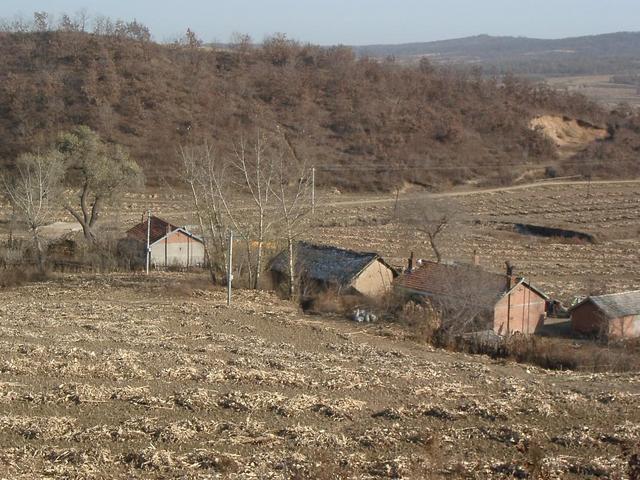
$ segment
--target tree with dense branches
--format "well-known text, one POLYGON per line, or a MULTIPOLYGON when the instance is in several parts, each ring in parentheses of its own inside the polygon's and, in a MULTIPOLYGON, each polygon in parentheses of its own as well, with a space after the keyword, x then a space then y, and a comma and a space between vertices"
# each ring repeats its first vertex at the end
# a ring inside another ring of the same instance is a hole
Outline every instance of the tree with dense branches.
POLYGON ((111 145, 104 142, 96 132, 85 126, 79 126, 61 136, 58 142, 58 151, 63 154, 67 168, 66 183, 76 189, 75 202, 65 202, 64 208, 81 224, 86 241, 95 243, 96 237, 95 229, 105 205, 117 199, 120 193, 140 186, 144 180, 141 169, 124 148, 118 145, 111 145))

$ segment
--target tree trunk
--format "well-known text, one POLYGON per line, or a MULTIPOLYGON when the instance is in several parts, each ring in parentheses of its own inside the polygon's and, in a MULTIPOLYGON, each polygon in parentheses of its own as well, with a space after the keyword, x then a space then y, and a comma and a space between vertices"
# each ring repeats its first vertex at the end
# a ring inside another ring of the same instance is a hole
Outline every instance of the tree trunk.
POLYGON ((258 290, 259 286, 260 275, 262 266, 263 246, 263 240, 261 237, 258 241, 258 243, 256 265, 255 282, 254 289, 258 290))
POLYGON ((247 254, 247 264, 249 280, 249 284, 250 288, 254 288, 255 290, 254 283, 254 275, 252 262, 251 245, 251 241, 249 237, 245 237, 245 243, 247 254))
POLYGON ((293 299, 296 292, 295 284, 297 279, 296 278, 294 264, 294 257, 293 238, 288 234, 288 249, 289 253, 288 257, 289 267, 289 280, 290 278, 289 287, 289 298, 293 299))
POLYGON ((437 263, 441 263, 442 257, 435 240, 435 236, 431 234, 428 235, 429 239, 430 245, 435 255, 436 255, 437 263))
POLYGON ((78 222, 82 226, 84 236, 88 243, 92 244, 95 242, 96 238, 95 234, 93 230, 93 226, 89 220, 84 218, 89 216, 82 216, 71 207, 67 205, 65 208, 78 222))
POLYGON ((206 237, 206 233, 204 225, 204 221, 202 217, 198 195, 198 194, 192 182, 190 186, 192 193, 195 210, 198 220, 202 236, 203 236, 203 241, 205 260, 210 275, 211 281, 213 285, 217 285, 217 277, 215 272, 211 253, 209 244, 206 237))
POLYGON ((32 229, 33 240, 36 251, 36 258, 38 271, 41 275, 45 273, 44 253, 43 250, 42 243, 39 236, 38 228, 36 227, 32 229))

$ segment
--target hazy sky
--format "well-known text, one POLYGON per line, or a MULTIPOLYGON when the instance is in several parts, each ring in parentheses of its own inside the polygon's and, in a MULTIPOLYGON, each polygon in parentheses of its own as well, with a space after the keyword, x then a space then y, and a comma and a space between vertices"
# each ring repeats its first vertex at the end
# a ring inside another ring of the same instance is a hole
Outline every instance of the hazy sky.
POLYGON ((90 14, 100 14, 127 20, 136 19, 149 26, 158 41, 173 39, 190 27, 205 41, 227 41, 233 32, 247 33, 260 42, 267 34, 282 32, 295 39, 322 44, 348 44, 397 43, 435 40, 480 34, 525 36, 545 38, 553 38, 619 31, 640 31, 640 0, 358 0, 187 0, 179 1, 149 0, 0 0, 0 17, 29 16, 38 9, 53 13, 74 12, 85 7, 90 14))

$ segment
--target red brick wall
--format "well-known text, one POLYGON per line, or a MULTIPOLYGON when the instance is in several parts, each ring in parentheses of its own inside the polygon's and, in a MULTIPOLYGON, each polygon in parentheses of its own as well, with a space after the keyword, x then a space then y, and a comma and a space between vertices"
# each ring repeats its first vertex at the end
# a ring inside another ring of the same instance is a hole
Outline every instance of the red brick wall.
POLYGON ((534 333, 539 327, 543 325, 546 314, 546 302, 544 298, 524 285, 518 285, 509 295, 502 298, 496 305, 494 309, 494 331, 502 334, 520 332, 530 334, 534 333))
POLYGON ((577 332, 583 334, 596 334, 601 332, 603 320, 604 320, 600 311, 596 306, 589 302, 587 302, 574 309, 571 313, 571 319, 572 329, 577 332))

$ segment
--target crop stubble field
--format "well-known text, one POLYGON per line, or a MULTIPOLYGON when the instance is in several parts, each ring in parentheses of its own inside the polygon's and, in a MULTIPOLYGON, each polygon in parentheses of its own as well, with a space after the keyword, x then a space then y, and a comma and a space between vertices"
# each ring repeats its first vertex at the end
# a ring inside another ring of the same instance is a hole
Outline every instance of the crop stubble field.
MULTIPOLYGON (((594 292, 610 292, 640 288, 640 181, 634 182, 569 182, 562 184, 542 184, 527 188, 508 188, 485 191, 455 191, 442 194, 440 200, 457 203, 459 213, 444 233, 441 243, 445 260, 471 262, 475 250, 483 267, 501 273, 507 260, 515 264, 517 273, 527 277, 552 295, 566 302, 577 296, 594 292), (507 224, 514 222, 575 230, 595 235, 596 243, 523 235, 513 232, 507 224)), ((396 266, 405 265, 411 250, 420 258, 433 258, 425 235, 400 227, 394 220, 395 194, 342 194, 323 192, 318 195, 317 213, 300 238, 365 251, 376 251, 396 266)), ((196 224, 189 213, 188 196, 173 192, 172 194, 130 195, 125 199, 125 208, 109 217, 118 225, 131 226, 140 220, 141 213, 151 206, 154 212, 178 224, 196 224)), ((414 191, 399 195, 400 202, 411 202, 427 194, 414 191)))
POLYGON ((361 478, 510 478, 540 471, 548 478, 624 478, 629 455, 640 438, 640 380, 636 374, 585 374, 558 372, 436 350, 405 339, 402 331, 383 325, 363 327, 340 320, 305 316, 268 293, 238 292, 233 308, 225 308, 223 291, 194 288, 186 276, 175 273, 132 277, 127 275, 75 276, 0 292, 0 478, 12 478, 361 478))
MULTIPOLYGON (((237 292, 233 308, 224 308, 224 292, 194 286, 191 275, 155 273, 151 279, 137 275, 68 276, 0 292, 0 478, 328 478, 508 478, 541 472, 548 478, 626 478, 628 460, 640 440, 640 378, 635 374, 592 374, 560 372, 435 350, 407 339, 401 330, 384 324, 366 327, 341 320, 307 316, 267 293, 237 292)), ((565 299, 594 287, 638 288, 640 204, 639 184, 595 184, 591 185, 551 186, 452 196, 460 206, 460 222, 449 228, 444 246, 446 258, 468 261, 476 249, 484 266, 499 271, 507 258, 538 284, 565 299), (599 242, 590 244, 523 236, 503 228, 511 220, 595 233, 599 242)), ((306 238, 353 248, 377 251, 399 264, 412 249, 419 256, 429 256, 425 241, 414 233, 399 230, 393 222, 393 196, 325 195, 306 238)), ((152 204, 155 212, 177 223, 190 223, 184 196, 130 195, 115 221, 128 225, 139 219, 140 211, 152 204)))

